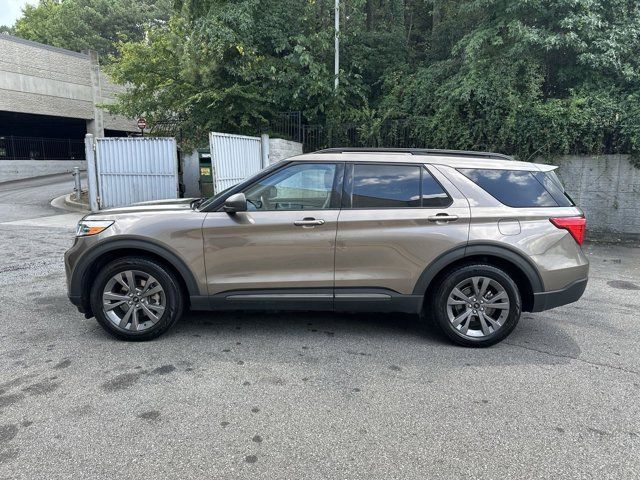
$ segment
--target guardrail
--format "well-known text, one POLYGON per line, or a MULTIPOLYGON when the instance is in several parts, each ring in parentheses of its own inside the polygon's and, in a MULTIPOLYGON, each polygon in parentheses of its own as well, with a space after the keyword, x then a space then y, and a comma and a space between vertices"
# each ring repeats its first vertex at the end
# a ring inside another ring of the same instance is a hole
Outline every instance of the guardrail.
POLYGON ((38 137, 6 136, 0 136, 0 160, 85 160, 84 140, 62 139, 38 137))

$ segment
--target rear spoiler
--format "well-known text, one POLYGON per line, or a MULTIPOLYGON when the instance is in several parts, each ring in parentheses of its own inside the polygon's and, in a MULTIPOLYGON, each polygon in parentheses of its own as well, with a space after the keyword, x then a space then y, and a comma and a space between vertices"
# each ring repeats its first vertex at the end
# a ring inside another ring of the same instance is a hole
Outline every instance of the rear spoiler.
POLYGON ((543 172, 547 172, 552 171, 558 168, 558 166, 554 165, 545 164, 537 163, 532 164, 535 165, 539 170, 543 172))

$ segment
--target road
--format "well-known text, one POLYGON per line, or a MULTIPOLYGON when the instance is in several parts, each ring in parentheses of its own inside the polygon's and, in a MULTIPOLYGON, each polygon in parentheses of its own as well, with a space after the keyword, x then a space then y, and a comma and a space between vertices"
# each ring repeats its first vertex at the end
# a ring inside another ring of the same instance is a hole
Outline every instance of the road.
POLYGON ((539 314, 526 314, 508 340, 490 349, 476 350, 453 346, 431 328, 419 328, 411 316, 286 313, 190 313, 168 334, 154 342, 135 344, 110 339, 93 320, 86 320, 67 302, 62 255, 72 242, 71 217, 48 206, 49 199, 71 189, 71 180, 48 179, 0 189, 0 479, 154 478, 250 479, 398 479, 473 478, 640 479, 640 248, 591 244, 585 247, 593 266, 585 298, 574 304, 539 314))

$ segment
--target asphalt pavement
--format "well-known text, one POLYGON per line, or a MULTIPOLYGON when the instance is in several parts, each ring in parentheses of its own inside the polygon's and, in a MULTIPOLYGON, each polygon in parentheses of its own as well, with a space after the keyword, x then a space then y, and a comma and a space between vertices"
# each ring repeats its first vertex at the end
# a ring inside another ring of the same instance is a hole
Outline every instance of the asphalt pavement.
POLYGON ((640 248, 592 243, 585 248, 592 265, 588 289, 580 302, 542 313, 525 315, 509 339, 490 349, 467 349, 449 344, 435 329, 418 327, 413 317, 393 314, 263 313, 190 313, 164 337, 149 343, 128 343, 111 339, 93 319, 87 320, 67 301, 62 254, 72 244, 72 214, 51 208, 49 200, 72 189, 71 176, 0 186, 0 479, 186 478, 209 479, 400 479, 471 478, 640 479, 640 248))

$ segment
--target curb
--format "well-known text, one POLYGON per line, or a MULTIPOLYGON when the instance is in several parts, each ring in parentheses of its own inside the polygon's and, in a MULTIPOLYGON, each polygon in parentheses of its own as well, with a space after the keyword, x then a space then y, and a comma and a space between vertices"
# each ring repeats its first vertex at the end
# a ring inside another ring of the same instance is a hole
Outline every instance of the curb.
POLYGON ((73 193, 62 195, 53 199, 50 203, 52 207, 60 209, 74 212, 78 212, 89 213, 88 205, 81 202, 76 201, 71 198, 73 193))

